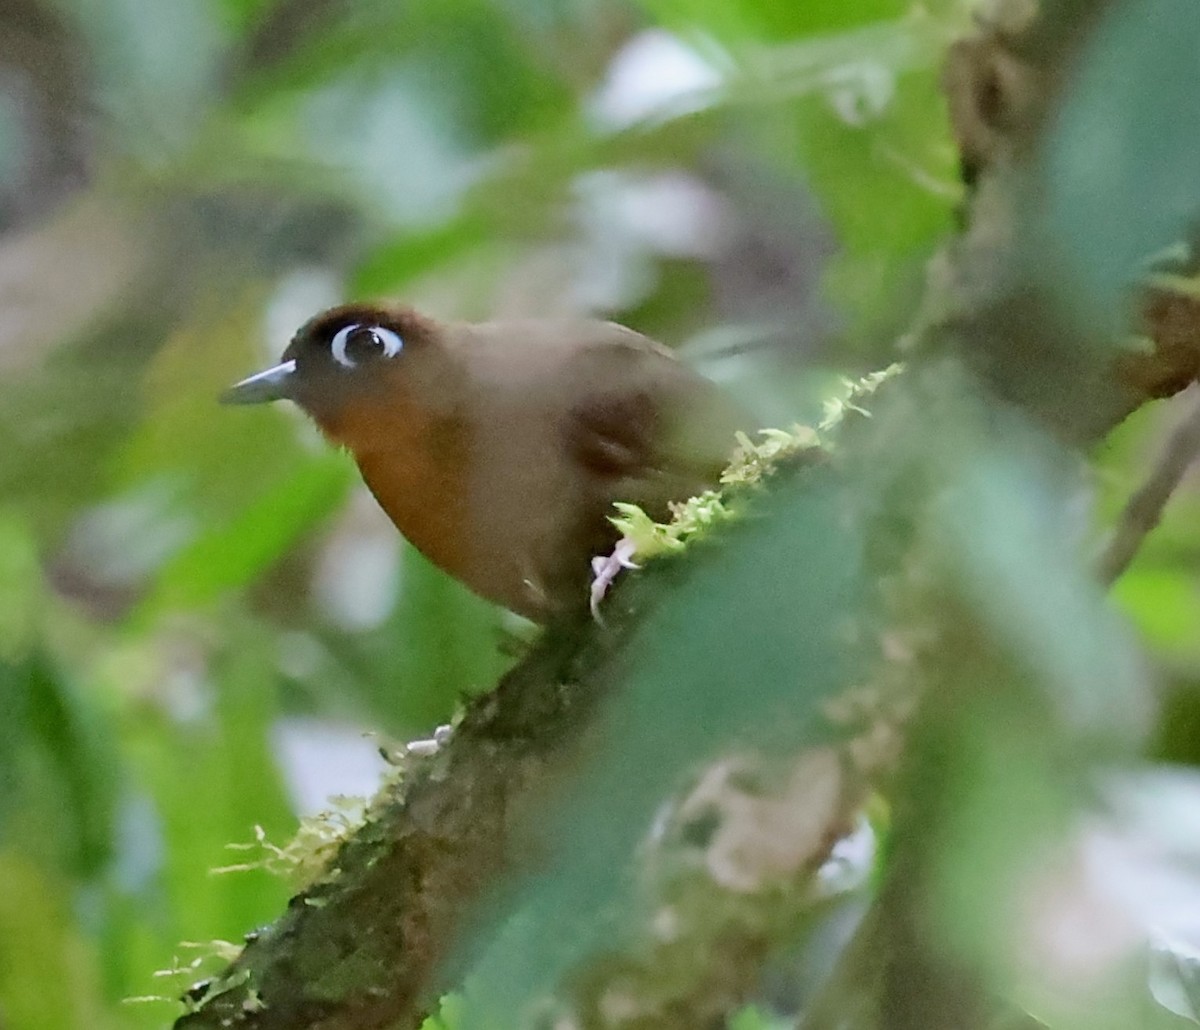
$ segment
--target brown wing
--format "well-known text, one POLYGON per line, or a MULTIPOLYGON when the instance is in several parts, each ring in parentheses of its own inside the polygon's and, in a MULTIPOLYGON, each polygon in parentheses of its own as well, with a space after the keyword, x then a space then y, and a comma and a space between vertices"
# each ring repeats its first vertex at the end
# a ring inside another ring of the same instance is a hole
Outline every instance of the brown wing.
POLYGON ((588 377, 590 388, 579 391, 566 423, 568 448, 577 463, 597 481, 597 487, 614 500, 627 500, 661 512, 667 501, 682 499, 715 484, 734 446, 734 431, 742 425, 733 405, 715 385, 646 340, 647 346, 607 346, 581 355, 577 373, 588 377))
POLYGON ((644 390, 628 393, 605 392, 589 395, 572 410, 567 425, 567 445, 573 459, 590 474, 605 479, 619 479, 637 475, 650 469, 656 461, 656 442, 662 422, 658 408, 650 394, 644 390))

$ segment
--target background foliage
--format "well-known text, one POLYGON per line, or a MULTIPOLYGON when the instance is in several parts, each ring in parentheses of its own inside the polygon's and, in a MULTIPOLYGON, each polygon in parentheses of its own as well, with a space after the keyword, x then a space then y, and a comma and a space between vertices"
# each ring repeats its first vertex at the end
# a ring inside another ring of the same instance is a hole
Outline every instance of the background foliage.
MULTIPOLYGON (((707 0, 171 0, 13 0, 0 9, 0 745, 0 1022, 10 1030, 162 1026, 174 1010, 125 998, 176 993, 185 982, 151 974, 194 959, 184 941, 235 940, 283 906, 288 885, 265 872, 212 875, 258 827, 280 842, 332 792, 367 792, 379 768, 373 743, 424 735, 507 665, 507 636, 525 629, 446 580, 400 542, 359 486, 353 469, 290 410, 217 410, 219 388, 273 358, 306 315, 338 298, 391 295, 448 318, 571 310, 615 317, 682 349, 776 424, 814 418, 839 377, 886 365, 913 318, 928 256, 953 229, 961 188, 938 79, 945 44, 970 23, 963 2, 707 0)), ((1177 180, 1196 155, 1135 137, 1147 114, 1190 116, 1168 72, 1196 52, 1186 31, 1160 56, 1161 35, 1118 21, 1047 162, 1055 182, 1092 170, 1091 188, 1052 198, 1050 223, 1075 265, 1066 288, 1093 311, 1136 255, 1169 242, 1193 196, 1177 180), (1132 53, 1162 74, 1096 114, 1108 63, 1132 53), (1096 116, 1130 128, 1121 161, 1101 162, 1085 147, 1096 116), (1120 199, 1148 191, 1167 199, 1147 214, 1120 199)), ((1114 594, 1167 689, 1153 749, 1175 763, 1199 760, 1200 600, 1196 587, 1200 495, 1188 488, 1114 594)), ((1102 446, 1089 477, 1097 528, 1112 520, 1174 414, 1148 407, 1102 446)), ((1008 604, 1060 616, 1033 575, 1016 578, 1008 604)), ((1011 525, 992 518, 976 528, 1007 555, 1011 525)), ((1166 2, 1155 16, 1196 27, 1166 2)))

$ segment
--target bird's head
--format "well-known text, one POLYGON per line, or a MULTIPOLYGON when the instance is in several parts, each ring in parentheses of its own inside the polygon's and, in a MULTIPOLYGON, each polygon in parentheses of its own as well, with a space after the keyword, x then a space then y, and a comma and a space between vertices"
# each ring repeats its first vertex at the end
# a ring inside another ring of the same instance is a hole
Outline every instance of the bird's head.
POLYGON ((292 400, 310 414, 324 430, 335 432, 351 409, 367 410, 380 404, 399 403, 422 367, 430 365, 440 347, 442 333, 438 324, 405 306, 355 303, 331 308, 313 317, 296 332, 277 365, 243 379, 220 395, 223 404, 254 404, 284 399, 292 400))

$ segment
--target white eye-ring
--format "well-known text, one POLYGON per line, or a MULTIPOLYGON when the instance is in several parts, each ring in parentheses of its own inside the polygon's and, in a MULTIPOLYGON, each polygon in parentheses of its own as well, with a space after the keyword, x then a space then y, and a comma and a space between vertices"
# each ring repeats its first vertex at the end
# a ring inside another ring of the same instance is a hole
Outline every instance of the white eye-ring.
POLYGON ((347 350, 353 341, 352 350, 357 350, 360 356, 375 356, 371 354, 364 354, 364 346, 378 350, 383 357, 392 357, 403 349, 403 341, 395 331, 381 326, 366 326, 359 324, 351 324, 340 329, 333 337, 330 345, 333 358, 340 364, 348 368, 356 367, 359 363, 347 350))

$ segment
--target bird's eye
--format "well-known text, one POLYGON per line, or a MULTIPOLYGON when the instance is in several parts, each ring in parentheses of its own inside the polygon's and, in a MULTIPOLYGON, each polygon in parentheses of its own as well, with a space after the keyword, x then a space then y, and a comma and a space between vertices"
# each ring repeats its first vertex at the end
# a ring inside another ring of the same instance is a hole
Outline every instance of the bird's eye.
POLYGON ((332 356, 340 364, 348 368, 353 368, 364 362, 379 357, 392 357, 402 350, 403 342, 400 336, 393 330, 380 326, 370 326, 358 324, 351 324, 340 329, 333 337, 330 344, 332 356))

